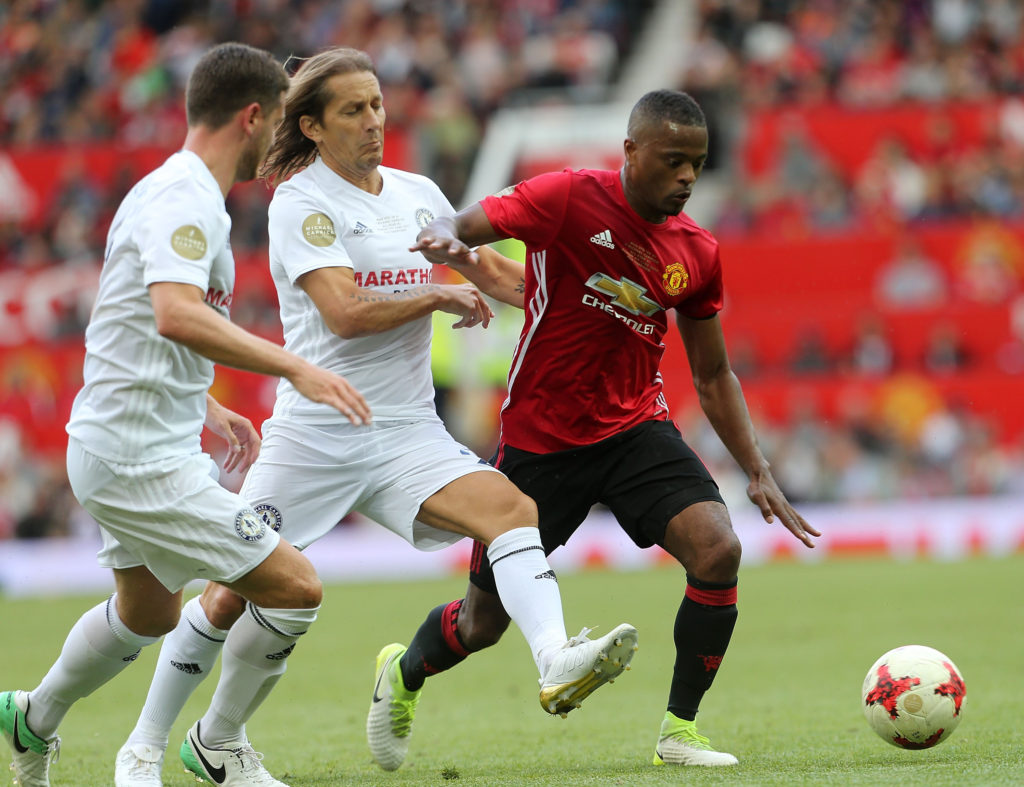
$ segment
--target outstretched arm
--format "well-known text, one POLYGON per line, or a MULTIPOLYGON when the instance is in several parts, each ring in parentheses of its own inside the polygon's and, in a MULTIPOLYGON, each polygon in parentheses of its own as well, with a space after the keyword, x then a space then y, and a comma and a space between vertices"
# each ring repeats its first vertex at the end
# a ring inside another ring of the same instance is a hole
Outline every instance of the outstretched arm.
POLYGON ((205 293, 194 285, 171 282, 158 282, 148 286, 159 335, 183 345, 216 363, 268 375, 287 378, 301 394, 314 401, 333 406, 357 425, 371 422, 370 410, 362 395, 342 377, 308 362, 278 345, 250 333, 213 310, 204 301, 205 293))
POLYGON ((447 265, 458 272, 488 295, 498 300, 520 308, 524 306, 525 279, 524 270, 521 264, 482 245, 505 237, 495 231, 480 204, 476 203, 451 217, 441 217, 431 222, 418 234, 416 242, 409 251, 420 251, 431 263, 447 265))
POLYGON ((820 532, 813 528, 793 508, 776 483, 767 460, 761 452, 739 382, 730 367, 720 322, 717 316, 703 320, 694 320, 677 313, 677 325, 687 353, 693 380, 702 409, 723 443, 748 476, 747 495, 770 524, 777 516, 784 526, 809 548, 816 546, 810 536, 820 536, 820 532))
POLYGON ((330 330, 341 338, 350 338, 381 333, 437 311, 443 311, 462 317, 453 327, 470 327, 480 324, 486 328, 493 314, 479 291, 473 285, 424 285, 392 293, 360 287, 355 282, 353 271, 346 267, 325 267, 312 270, 299 277, 297 284, 309 295, 330 330))
POLYGON ((525 288, 525 268, 523 264, 505 256, 487 246, 480 246, 475 250, 480 262, 474 264, 449 263, 449 267, 455 270, 492 298, 520 309, 524 308, 525 288))

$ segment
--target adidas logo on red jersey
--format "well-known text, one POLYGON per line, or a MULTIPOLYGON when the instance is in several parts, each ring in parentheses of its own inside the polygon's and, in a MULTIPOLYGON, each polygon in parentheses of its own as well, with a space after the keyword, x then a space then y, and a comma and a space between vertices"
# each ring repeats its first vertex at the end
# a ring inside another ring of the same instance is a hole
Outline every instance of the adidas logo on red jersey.
POLYGON ((590 242, 611 249, 615 249, 615 245, 612 239, 611 233, 609 229, 603 231, 596 234, 590 238, 590 242))

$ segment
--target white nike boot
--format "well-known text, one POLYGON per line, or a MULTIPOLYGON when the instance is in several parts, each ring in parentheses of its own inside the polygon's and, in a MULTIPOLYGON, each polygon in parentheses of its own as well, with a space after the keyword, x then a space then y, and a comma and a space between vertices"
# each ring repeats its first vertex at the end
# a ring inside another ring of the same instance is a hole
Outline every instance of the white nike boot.
POLYGON ((262 764, 263 755, 253 750, 248 741, 236 742, 223 749, 208 748, 201 743, 199 724, 198 720, 188 732, 180 750, 181 759, 187 770, 204 781, 225 787, 247 787, 254 785, 261 787, 289 787, 272 777, 262 764))

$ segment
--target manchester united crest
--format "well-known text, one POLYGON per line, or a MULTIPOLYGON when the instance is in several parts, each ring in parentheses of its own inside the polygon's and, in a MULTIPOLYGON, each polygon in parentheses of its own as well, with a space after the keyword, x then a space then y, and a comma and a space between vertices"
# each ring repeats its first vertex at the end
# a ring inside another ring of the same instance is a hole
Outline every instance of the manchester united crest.
POLYGON ((689 281, 689 276, 685 266, 681 263, 673 263, 666 267, 662 277, 664 290, 671 296, 675 296, 687 288, 689 281))

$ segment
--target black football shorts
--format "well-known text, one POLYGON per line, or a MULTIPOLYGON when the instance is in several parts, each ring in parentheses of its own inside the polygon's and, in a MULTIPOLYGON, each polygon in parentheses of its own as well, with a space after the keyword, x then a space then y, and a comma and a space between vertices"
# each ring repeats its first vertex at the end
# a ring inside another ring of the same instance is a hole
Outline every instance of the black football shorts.
MULTIPOLYGON (((688 506, 701 501, 723 501, 717 485, 706 468, 671 421, 649 421, 592 445, 539 455, 506 445, 491 461, 523 492, 534 499, 538 507, 541 539, 547 554, 566 543, 596 504, 602 504, 610 510, 622 528, 641 549, 663 544, 668 522, 688 506)), ((477 542, 474 546, 469 579, 482 590, 497 593, 484 546, 477 542)))

